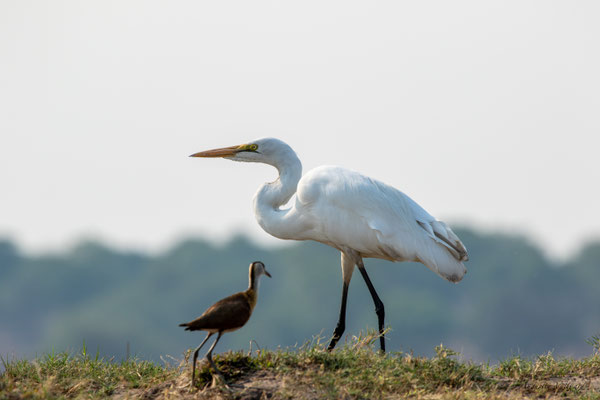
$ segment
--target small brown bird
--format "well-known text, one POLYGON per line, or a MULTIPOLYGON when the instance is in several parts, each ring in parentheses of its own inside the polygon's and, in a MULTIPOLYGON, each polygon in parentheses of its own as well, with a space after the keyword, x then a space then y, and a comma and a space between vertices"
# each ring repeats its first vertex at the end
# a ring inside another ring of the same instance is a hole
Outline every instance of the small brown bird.
POLYGON ((263 263, 258 260, 250 264, 249 273, 249 286, 247 290, 234 294, 223 299, 214 304, 210 307, 199 317, 191 322, 181 324, 178 326, 186 327, 186 331, 204 330, 208 332, 207 336, 200 345, 196 349, 193 356, 192 387, 194 386, 195 378, 195 369, 198 353, 202 347, 213 334, 218 333, 217 338, 209 350, 206 356, 210 364, 216 373, 220 375, 220 371, 216 367, 212 359, 212 352, 224 332, 229 332, 234 331, 244 326, 249 319, 256 304, 258 293, 259 279, 261 275, 272 276, 267 271, 263 263))

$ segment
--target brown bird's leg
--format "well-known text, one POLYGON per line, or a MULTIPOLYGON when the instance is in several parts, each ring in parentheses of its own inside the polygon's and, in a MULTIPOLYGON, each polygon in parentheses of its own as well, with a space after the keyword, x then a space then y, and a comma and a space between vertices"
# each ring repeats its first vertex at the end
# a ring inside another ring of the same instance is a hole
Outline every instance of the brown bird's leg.
POLYGON ((212 352, 223 333, 223 332, 220 331, 217 338, 209 350, 206 357, 209 361, 210 364, 214 370, 217 374, 222 376, 222 374, 217 368, 212 359, 212 352))
POLYGON ((195 381, 195 371, 196 363, 199 351, 206 342, 206 341, 214 334, 209 332, 203 341, 195 350, 193 357, 193 362, 192 381, 192 387, 194 387, 195 381))
POLYGON ((385 315, 383 302, 380 299, 369 277, 361 259, 357 265, 373 299, 375 306, 375 311, 378 317, 378 321, 380 337, 380 348, 383 353, 385 353, 385 339, 383 334, 384 324, 384 319, 385 315))

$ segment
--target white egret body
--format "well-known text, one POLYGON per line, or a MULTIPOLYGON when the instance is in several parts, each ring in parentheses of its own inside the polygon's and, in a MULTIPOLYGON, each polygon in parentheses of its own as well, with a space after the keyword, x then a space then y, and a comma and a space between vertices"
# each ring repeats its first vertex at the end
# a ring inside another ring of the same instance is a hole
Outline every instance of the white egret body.
MULTIPOLYGON (((438 221, 409 197, 397 189, 348 169, 332 166, 324 166, 313 169, 302 178, 302 165, 295 152, 285 143, 275 138, 263 138, 247 144, 195 153, 192 157, 222 157, 236 161, 265 163, 274 166, 279 172, 279 178, 274 182, 262 184, 254 198, 254 207, 257 221, 266 232, 281 239, 302 240, 313 240, 332 246, 340 251, 343 277, 344 281, 340 317, 329 348, 334 348, 345 328, 345 312, 348 287, 355 265, 359 268, 374 300, 379 321, 379 330, 383 332, 384 308, 366 272, 362 258, 378 258, 393 261, 418 261, 442 277, 452 282, 459 282, 467 271, 462 263, 468 259, 466 249, 460 240, 444 222, 438 221), (280 208, 288 202, 295 193, 296 197, 292 207, 285 209, 280 208)), ((381 349, 386 350, 383 334, 380 341, 381 349)))

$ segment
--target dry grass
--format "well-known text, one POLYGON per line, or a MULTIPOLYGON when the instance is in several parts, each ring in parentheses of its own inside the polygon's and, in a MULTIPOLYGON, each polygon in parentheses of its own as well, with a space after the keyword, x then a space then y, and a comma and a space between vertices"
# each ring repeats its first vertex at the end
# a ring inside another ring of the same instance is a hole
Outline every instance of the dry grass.
POLYGON ((173 365, 162 366, 144 361, 114 362, 90 357, 85 352, 75 356, 65 354, 49 355, 33 361, 4 361, 5 372, 0 376, 0 399, 120 398, 151 399, 185 398, 202 399, 214 398, 229 399, 395 399, 406 398, 429 399, 478 399, 567 398, 600 399, 600 353, 582 360, 556 359, 550 353, 533 359, 514 357, 493 366, 459 361, 453 351, 442 346, 436 347, 436 356, 429 359, 402 353, 380 354, 372 350, 377 334, 360 337, 331 353, 326 352, 318 339, 297 349, 272 351, 232 352, 216 355, 215 360, 225 377, 227 384, 213 382, 211 373, 204 362, 199 368, 196 388, 191 388, 189 357, 173 365))

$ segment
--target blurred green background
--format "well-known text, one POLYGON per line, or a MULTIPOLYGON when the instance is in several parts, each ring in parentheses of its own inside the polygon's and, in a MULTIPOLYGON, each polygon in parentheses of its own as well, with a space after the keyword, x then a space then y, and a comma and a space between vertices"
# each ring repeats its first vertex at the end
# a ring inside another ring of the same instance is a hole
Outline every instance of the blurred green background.
MULTIPOLYGON (((191 238, 156 256, 115 250, 97 242, 82 242, 66 253, 32 256, 24 254, 8 239, 0 240, 0 353, 4 357, 30 357, 49 351, 78 351, 85 341, 88 351, 107 357, 124 358, 129 342, 132 356, 159 361, 167 355, 180 359, 184 351, 200 343, 204 334, 184 332, 177 324, 193 319, 216 300, 247 287, 248 263, 261 259, 274 277, 262 279, 257 309, 249 323, 239 331, 224 336, 216 350, 247 349, 252 338, 260 347, 273 349, 301 344, 319 334, 328 339, 337 321, 342 286, 338 252, 324 245, 311 242, 290 243, 283 247, 269 248, 258 246, 245 237, 239 236, 220 246, 202 238, 191 238)), ((386 307, 386 323, 391 329, 388 339, 388 350, 412 351, 418 355, 430 355, 436 345, 442 342, 460 352, 468 359, 492 362, 515 354, 530 355, 552 351, 558 355, 583 356, 593 351, 585 340, 600 332, 600 267, 600 242, 589 242, 566 262, 552 261, 527 238, 519 235, 483 232, 464 228, 455 230, 470 251, 469 271, 462 282, 455 285, 441 279, 420 264, 366 260, 367 269, 386 307)), ((359 274, 355 274, 350 288, 346 335, 356 335, 363 329, 376 327, 376 317, 370 296, 359 274)))

